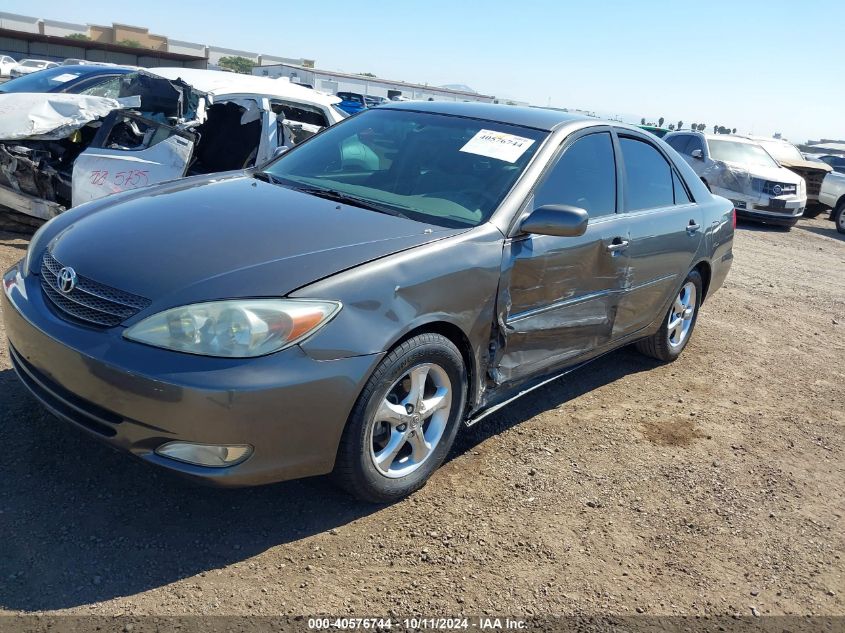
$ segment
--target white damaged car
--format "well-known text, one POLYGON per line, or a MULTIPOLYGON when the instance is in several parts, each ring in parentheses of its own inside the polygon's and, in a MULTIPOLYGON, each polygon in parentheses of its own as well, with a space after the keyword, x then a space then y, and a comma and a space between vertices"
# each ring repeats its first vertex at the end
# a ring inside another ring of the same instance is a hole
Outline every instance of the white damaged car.
POLYGON ((732 201, 738 216, 769 224, 792 227, 803 214, 807 203, 806 183, 804 179, 792 171, 783 167, 757 142, 736 136, 704 134, 700 132, 682 131, 668 134, 662 138, 683 157, 712 192, 732 201))
POLYGON ((159 68, 123 75, 109 97, 52 93, 14 93, 0 95, 0 205, 40 221, 52 218, 68 208, 106 195, 186 176, 247 168, 264 163, 285 148, 293 145, 347 116, 334 105, 341 100, 285 81, 247 75, 183 68, 159 68))

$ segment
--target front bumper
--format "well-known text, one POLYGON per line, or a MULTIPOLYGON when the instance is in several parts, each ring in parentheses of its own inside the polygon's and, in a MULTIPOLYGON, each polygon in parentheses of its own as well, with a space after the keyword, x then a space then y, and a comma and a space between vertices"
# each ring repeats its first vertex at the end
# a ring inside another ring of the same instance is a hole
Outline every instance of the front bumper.
POLYGON ((774 197, 763 195, 749 195, 745 193, 731 190, 714 188, 713 192, 726 198, 733 202, 738 217, 752 220, 763 223, 782 226, 794 226, 803 214, 807 203, 807 196, 785 195, 774 197))
POLYGON ((254 485, 327 473, 333 468, 338 444, 349 413, 381 354, 326 361, 313 360, 298 345, 268 356, 251 359, 224 359, 195 356, 154 348, 122 339, 123 327, 96 330, 73 324, 57 316, 45 302, 37 276, 21 277, 16 265, 3 276, 2 308, 12 361, 21 381, 53 414, 107 443, 141 459, 205 483, 223 486, 254 485), (163 457, 153 451, 170 440, 223 445, 250 444, 255 452, 243 463, 223 468, 195 466, 163 457))

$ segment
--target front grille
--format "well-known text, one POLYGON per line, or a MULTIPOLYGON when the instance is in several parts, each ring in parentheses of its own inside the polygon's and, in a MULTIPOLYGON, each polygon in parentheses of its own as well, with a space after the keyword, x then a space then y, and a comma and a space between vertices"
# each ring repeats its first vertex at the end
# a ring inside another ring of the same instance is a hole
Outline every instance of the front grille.
POLYGON ((151 301, 143 297, 119 290, 82 276, 77 276, 76 286, 68 293, 61 292, 58 287, 57 275, 63 266, 47 251, 43 258, 41 269, 41 286, 46 297, 61 315, 86 324, 101 327, 114 327, 150 305, 151 301))
POLYGON ((797 185, 795 184, 785 183, 755 178, 753 180, 753 186, 755 190, 761 192, 765 195, 771 196, 786 195, 793 195, 797 193, 797 185), (774 187, 780 187, 781 191, 779 194, 774 192, 774 187))

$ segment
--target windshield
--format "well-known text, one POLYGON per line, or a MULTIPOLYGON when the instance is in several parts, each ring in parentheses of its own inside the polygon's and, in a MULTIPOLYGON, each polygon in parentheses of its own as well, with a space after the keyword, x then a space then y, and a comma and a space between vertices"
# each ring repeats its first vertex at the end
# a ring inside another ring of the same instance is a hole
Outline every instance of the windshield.
POLYGON ((352 205, 356 199, 370 208, 378 208, 424 222, 451 227, 475 226, 487 220, 516 181, 547 134, 534 129, 459 117, 388 109, 365 111, 325 131, 284 154, 265 170, 278 183, 294 188, 340 194, 352 205))
POLYGON ((762 146, 778 161, 793 162, 804 162, 804 158, 796 147, 789 143, 782 141, 776 141, 759 141, 762 146))
POLYGON ((773 167, 778 167, 776 161, 759 145, 750 143, 746 143, 724 140, 712 140, 708 139, 708 144, 710 151, 711 157, 716 160, 741 164, 750 166, 773 167))
MULTIPOLYGON (((0 92, 9 93, 32 92, 48 92, 54 88, 79 77, 85 71, 75 70, 70 70, 66 67, 58 66, 19 77, 0 85, 0 92)), ((33 65, 38 64, 33 61, 33 65)))

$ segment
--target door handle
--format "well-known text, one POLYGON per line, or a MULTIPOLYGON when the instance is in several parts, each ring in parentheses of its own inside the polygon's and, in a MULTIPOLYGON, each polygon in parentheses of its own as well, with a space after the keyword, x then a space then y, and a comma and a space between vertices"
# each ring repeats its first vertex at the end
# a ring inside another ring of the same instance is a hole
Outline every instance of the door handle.
POLYGON ((694 220, 690 220, 690 221, 686 229, 689 234, 693 234, 694 233, 699 229, 700 229, 700 224, 696 223, 694 220))
POLYGON ((616 236, 611 243, 606 246, 607 252, 615 252, 623 250, 627 248, 629 244, 629 240, 624 240, 616 236))

